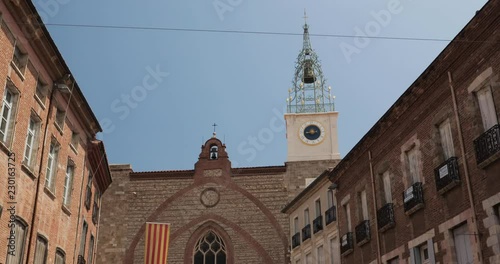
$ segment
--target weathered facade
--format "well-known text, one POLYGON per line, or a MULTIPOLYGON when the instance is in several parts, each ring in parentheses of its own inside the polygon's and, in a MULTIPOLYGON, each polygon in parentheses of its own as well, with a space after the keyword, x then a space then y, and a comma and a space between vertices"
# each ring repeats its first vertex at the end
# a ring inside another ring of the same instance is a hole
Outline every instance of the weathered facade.
POLYGON ((0 78, 2 82, 0 93, 2 97, 0 113, 0 173, 0 263, 73 263, 92 262, 98 237, 99 193, 103 193, 111 182, 103 143, 94 137, 101 131, 99 124, 86 100, 37 13, 31 1, 0 1, 0 78))
POLYGON ((490 0, 423 73, 346 156, 330 174, 330 179, 337 186, 336 197, 338 212, 337 222, 340 236, 341 263, 500 263, 499 224, 500 192, 500 127, 498 123, 500 115, 500 2, 490 0))

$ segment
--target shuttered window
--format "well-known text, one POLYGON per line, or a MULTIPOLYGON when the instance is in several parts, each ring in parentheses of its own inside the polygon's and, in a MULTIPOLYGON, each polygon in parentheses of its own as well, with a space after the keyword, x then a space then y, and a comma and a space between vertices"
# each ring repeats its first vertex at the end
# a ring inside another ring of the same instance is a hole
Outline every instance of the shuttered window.
POLYGON ((38 236, 37 239, 35 254, 35 257, 34 264, 44 264, 46 263, 47 253, 47 240, 42 237, 38 236))
POLYGON ((481 116, 483 121, 483 124, 485 131, 492 127, 494 125, 498 123, 495 107, 491 91, 491 89, 489 86, 479 90, 476 95, 478 100, 479 106, 481 112, 481 116))
POLYGON ((454 148, 453 144, 451 127, 450 122, 451 121, 447 120, 445 121, 439 125, 439 131, 441 142, 442 149, 445 160, 446 160, 454 156, 454 148))

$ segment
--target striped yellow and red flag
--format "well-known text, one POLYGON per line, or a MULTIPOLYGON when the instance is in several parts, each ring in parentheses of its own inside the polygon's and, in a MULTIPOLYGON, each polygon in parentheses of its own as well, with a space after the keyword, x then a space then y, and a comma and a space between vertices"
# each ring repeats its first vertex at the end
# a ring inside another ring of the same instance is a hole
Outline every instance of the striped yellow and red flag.
POLYGON ((145 264, 167 264, 167 257, 169 242, 170 228, 170 224, 166 223, 154 223, 146 222, 145 241, 145 264))

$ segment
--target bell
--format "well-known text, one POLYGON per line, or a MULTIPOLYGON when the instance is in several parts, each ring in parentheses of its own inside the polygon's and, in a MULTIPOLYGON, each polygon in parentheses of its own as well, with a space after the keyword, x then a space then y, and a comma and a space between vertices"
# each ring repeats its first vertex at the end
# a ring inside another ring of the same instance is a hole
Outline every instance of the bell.
POLYGON ((314 83, 316 80, 316 76, 315 78, 314 72, 312 68, 312 63, 310 59, 307 59, 304 64, 303 81, 305 83, 314 83))
POLYGON ((211 158, 209 158, 213 160, 217 159, 217 156, 215 152, 212 152, 211 154, 211 158))

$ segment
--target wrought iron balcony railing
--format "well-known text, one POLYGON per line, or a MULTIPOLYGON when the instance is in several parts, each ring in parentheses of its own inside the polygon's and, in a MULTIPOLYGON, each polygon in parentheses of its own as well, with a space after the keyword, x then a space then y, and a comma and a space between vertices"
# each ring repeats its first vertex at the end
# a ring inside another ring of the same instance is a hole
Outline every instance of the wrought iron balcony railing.
POLYGON ((84 256, 80 255, 78 255, 77 264, 85 264, 86 262, 84 256))
POLYGON ((476 154, 476 158, 477 164, 479 164, 485 161, 494 155, 500 152, 500 125, 497 124, 482 134, 476 139, 473 141, 474 145, 476 154))
POLYGON ((371 237, 370 234, 370 222, 369 220, 365 220, 355 227, 356 237, 356 242, 358 245, 363 244, 369 241, 371 237))
POLYGON ((423 190, 422 183, 420 182, 416 182, 406 190, 403 193, 404 209, 406 214, 411 214, 423 207, 424 203, 423 190))
POLYGON ((335 221, 336 221, 336 208, 337 207, 333 206, 326 211, 325 212, 325 224, 327 225, 335 221))
POLYGON ((341 255, 346 255, 352 252, 353 250, 353 234, 352 232, 348 232, 341 237, 340 246, 341 255))
POLYGON ((92 187, 88 186, 86 188, 86 196, 85 205, 88 211, 89 208, 90 209, 92 193, 91 188, 92 187))
POLYGON ((380 232, 383 232, 388 229, 394 226, 395 224, 394 207, 393 203, 388 203, 383 206, 377 211, 377 216, 378 228, 380 232))
POLYGON ((289 104, 287 108, 287 112, 290 113, 305 113, 326 112, 330 112, 335 111, 334 103, 316 104, 312 103, 314 104, 296 104, 298 105, 293 104, 289 104))
POLYGON ((300 245, 301 241, 300 240, 300 232, 295 233, 292 237, 292 249, 300 245))
POLYGON ((458 166, 458 161, 456 157, 451 157, 434 170, 435 174, 436 188, 439 193, 443 193, 455 186, 460 182, 458 166))
POLYGON ((323 226, 322 215, 319 216, 315 219, 313 221, 313 232, 314 234, 322 230, 323 230, 323 226))
POLYGON ((311 238, 311 225, 309 224, 305 226, 302 230, 302 241, 304 241, 310 238, 311 238))

